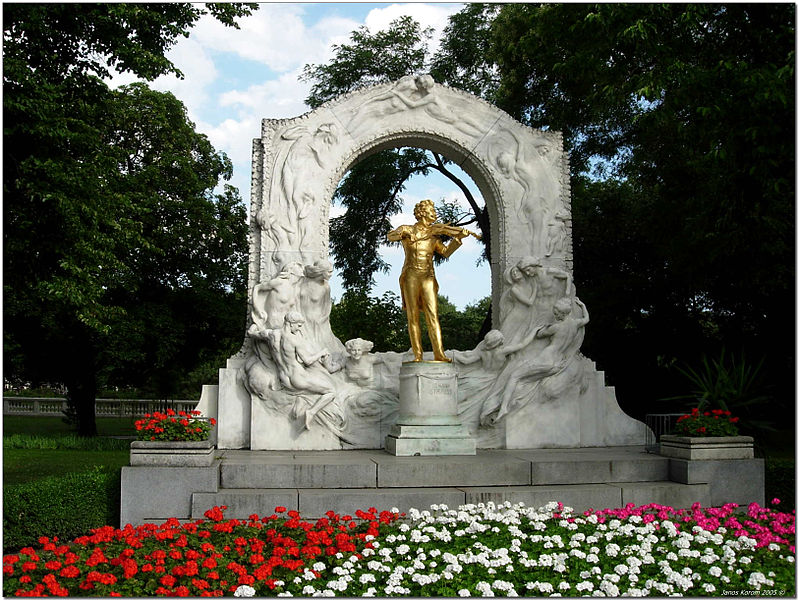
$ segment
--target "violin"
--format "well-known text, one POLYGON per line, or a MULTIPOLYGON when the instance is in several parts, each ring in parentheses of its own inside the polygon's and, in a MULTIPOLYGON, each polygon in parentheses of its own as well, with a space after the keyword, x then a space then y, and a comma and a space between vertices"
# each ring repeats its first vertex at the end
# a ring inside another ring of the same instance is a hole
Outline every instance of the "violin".
POLYGON ((452 225, 449 223, 434 223, 429 226, 430 233, 434 235, 445 235, 451 237, 466 237, 470 235, 481 241, 482 236, 464 228, 452 225))

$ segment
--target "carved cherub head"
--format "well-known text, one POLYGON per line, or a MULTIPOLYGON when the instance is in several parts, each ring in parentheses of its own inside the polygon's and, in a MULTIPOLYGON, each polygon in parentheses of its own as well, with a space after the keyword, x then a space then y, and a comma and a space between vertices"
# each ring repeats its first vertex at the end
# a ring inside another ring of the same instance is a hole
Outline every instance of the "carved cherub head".
POLYGON ((572 309, 572 303, 571 299, 566 297, 562 297, 556 301, 553 307, 553 313, 555 317, 558 321, 562 321, 571 313, 572 309))
POLYGON ((359 338, 349 340, 345 343, 345 347, 348 353, 353 360, 358 361, 361 359, 364 354, 368 354, 373 348, 373 342, 359 338))

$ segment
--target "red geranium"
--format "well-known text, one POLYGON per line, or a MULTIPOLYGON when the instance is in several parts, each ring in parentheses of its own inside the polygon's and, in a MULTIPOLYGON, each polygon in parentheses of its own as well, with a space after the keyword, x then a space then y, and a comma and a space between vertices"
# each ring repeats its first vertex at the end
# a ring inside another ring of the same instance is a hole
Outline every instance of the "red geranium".
POLYGON ((200 411, 192 411, 188 413, 184 411, 180 411, 176 414, 173 410, 169 409, 164 413, 157 411, 151 414, 147 413, 144 418, 135 422, 138 439, 142 441, 203 441, 208 439, 212 428, 217 423, 214 418, 206 419, 200 417, 200 411))

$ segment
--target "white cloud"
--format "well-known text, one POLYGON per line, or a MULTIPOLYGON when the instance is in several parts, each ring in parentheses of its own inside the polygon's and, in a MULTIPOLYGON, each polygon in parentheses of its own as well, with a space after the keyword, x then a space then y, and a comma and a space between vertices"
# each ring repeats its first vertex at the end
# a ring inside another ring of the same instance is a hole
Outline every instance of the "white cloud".
POLYGON ((272 70, 278 73, 295 70, 302 67, 306 62, 323 60, 327 53, 331 40, 348 34, 359 25, 355 20, 341 18, 325 18, 310 27, 305 22, 303 4, 284 4, 264 3, 250 16, 240 19, 238 30, 226 27, 211 17, 201 18, 191 35, 204 45, 216 51, 231 52, 242 58, 265 64, 272 70))
POLYGON ((334 218, 342 216, 347 212, 348 208, 340 205, 331 204, 330 208, 329 217, 334 218))
POLYGON ((392 4, 384 8, 377 8, 370 11, 366 18, 365 23, 372 33, 382 30, 387 29, 391 22, 404 15, 410 16, 420 23, 422 29, 432 26, 435 30, 429 46, 430 52, 434 54, 440 44, 440 38, 450 16, 462 9, 462 4, 436 3, 429 4, 403 3, 401 4, 392 4))
POLYGON ((171 92, 185 104, 191 119, 197 122, 210 99, 207 89, 218 78, 218 72, 214 63, 204 46, 191 37, 180 42, 167 53, 167 57, 182 71, 184 78, 180 79, 174 76, 162 76, 152 82, 151 87, 157 90, 171 92))
POLYGON ((298 81, 299 72, 293 72, 248 87, 245 91, 237 90, 232 90, 225 92, 219 96, 219 105, 223 107, 233 106, 238 108, 240 114, 258 114, 272 118, 291 118, 307 112, 308 108, 304 103, 304 98, 308 95, 310 87, 307 83, 298 81))

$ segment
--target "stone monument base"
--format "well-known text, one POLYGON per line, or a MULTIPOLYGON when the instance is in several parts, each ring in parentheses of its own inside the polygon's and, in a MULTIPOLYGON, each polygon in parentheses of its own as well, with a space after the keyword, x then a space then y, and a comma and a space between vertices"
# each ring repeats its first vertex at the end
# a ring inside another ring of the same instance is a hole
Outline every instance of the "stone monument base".
POLYGON ((385 440, 385 451, 397 456, 476 455, 476 442, 459 420, 457 413, 457 385, 456 370, 451 363, 433 361, 403 363, 400 370, 399 416, 385 440))

